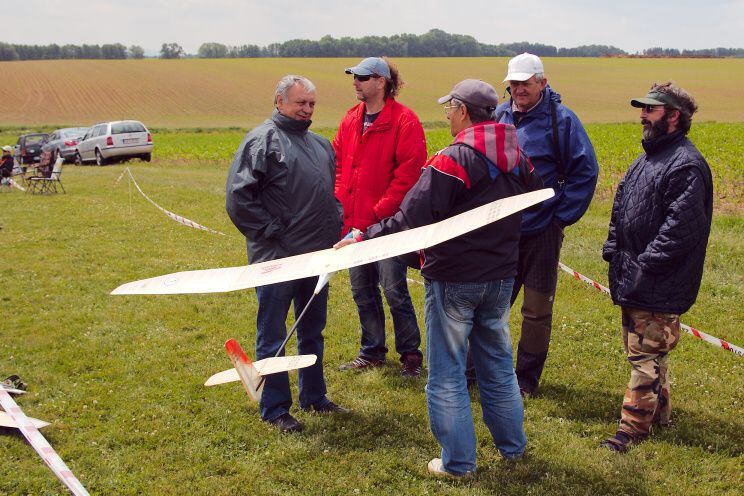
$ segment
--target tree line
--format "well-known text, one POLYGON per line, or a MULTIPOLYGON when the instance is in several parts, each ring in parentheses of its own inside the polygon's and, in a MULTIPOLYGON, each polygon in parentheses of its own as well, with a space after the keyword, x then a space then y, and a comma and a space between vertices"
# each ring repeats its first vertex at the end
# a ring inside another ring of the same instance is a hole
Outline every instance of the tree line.
MULTIPOLYGON (((560 48, 550 45, 526 42, 506 43, 496 45, 481 43, 470 35, 450 34, 438 29, 433 29, 421 35, 405 34, 389 36, 366 36, 358 38, 345 37, 337 38, 327 35, 318 40, 296 39, 264 46, 252 45, 227 45, 214 42, 202 43, 196 55, 188 55, 178 43, 162 43, 159 58, 172 59, 186 57, 213 58, 304 57, 365 57, 383 54, 393 57, 448 57, 513 56, 524 51, 547 57, 744 57, 744 48, 717 48, 693 50, 654 47, 635 54, 630 54, 617 47, 605 45, 586 45, 570 48, 560 48)), ((144 58, 143 47, 135 45, 128 48, 121 44, 87 45, 17 45, 0 42, 0 60, 89 59, 109 59, 144 58)))
POLYGON ((33 45, 11 44, 0 42, 0 60, 4 61, 25 60, 81 59, 144 59, 144 48, 134 45, 128 48, 121 43, 97 45, 74 45, 70 44, 64 45, 53 44, 49 45, 33 45))

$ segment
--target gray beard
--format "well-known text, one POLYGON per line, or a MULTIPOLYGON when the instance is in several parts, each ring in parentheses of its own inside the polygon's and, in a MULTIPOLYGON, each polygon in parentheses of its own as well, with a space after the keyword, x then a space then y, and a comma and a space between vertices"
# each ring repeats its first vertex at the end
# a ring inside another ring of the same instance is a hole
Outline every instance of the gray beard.
POLYGON ((659 120, 652 124, 646 120, 643 124, 643 138, 646 140, 652 140, 659 137, 667 134, 669 126, 668 125, 667 116, 665 115, 659 120))

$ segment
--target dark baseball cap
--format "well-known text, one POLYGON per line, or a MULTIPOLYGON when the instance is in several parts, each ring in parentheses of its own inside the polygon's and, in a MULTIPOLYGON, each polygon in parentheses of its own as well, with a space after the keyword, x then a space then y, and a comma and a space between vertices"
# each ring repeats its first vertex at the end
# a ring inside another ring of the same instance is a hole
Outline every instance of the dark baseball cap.
POLYGON ((644 97, 633 99, 629 102, 633 107, 640 108, 649 105, 667 105, 676 109, 681 109, 681 105, 677 99, 673 95, 657 91, 652 90, 644 97))
POLYGON ((455 98, 476 107, 491 109, 495 109, 498 105, 498 94, 493 86, 481 80, 473 79, 466 79, 456 84, 448 94, 438 99, 438 104, 444 104, 455 98))

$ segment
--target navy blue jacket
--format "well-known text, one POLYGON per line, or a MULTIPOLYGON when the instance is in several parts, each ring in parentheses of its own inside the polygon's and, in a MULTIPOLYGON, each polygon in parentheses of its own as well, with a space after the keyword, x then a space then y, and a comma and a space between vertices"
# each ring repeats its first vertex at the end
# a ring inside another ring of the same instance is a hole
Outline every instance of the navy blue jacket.
POLYGON ((226 207, 229 217, 246 238, 250 263, 272 260, 331 247, 338 239, 342 223, 342 209, 334 194, 335 170, 335 154, 328 140, 308 130, 310 122, 293 120, 275 110, 272 117, 248 133, 236 152, 227 180, 226 207))
POLYGON ((650 141, 642 141, 645 152, 633 162, 618 187, 613 205, 607 240, 603 248, 603 259, 609 262, 609 284, 614 303, 621 306, 665 313, 681 314, 687 311, 695 301, 700 286, 707 243, 711 225, 713 196, 712 176, 708 164, 696 148, 682 132, 678 131, 650 141))
POLYGON ((549 85, 544 89, 542 101, 534 108, 515 121, 511 99, 497 108, 496 113, 499 122, 515 125, 520 146, 529 157, 545 186, 555 189, 555 196, 545 201, 540 209, 525 212, 522 217, 522 233, 533 234, 546 229, 554 219, 563 227, 573 224, 583 216, 593 197, 598 175, 598 164, 592 143, 577 116, 561 103, 560 95, 552 90, 549 85), (563 159, 563 170, 565 177, 565 182, 562 187, 558 185, 551 119, 550 105, 556 105, 556 117, 560 148, 563 159))

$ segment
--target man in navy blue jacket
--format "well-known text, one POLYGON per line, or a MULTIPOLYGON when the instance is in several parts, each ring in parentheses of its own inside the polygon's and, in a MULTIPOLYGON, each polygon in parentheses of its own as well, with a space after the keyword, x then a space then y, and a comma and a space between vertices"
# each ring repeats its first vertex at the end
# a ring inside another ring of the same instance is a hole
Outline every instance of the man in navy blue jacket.
POLYGON ((646 97, 631 100, 631 105, 641 109, 644 152, 631 165, 618 187, 613 205, 607 240, 603 248, 603 259, 609 262, 609 282, 613 302, 621 307, 624 345, 631 367, 631 377, 624 397, 619 428, 615 436, 604 441, 604 446, 614 451, 625 452, 629 445, 643 440, 649 435, 652 424, 667 425, 670 420, 671 407, 667 374, 667 355, 677 344, 680 331, 679 316, 692 306, 699 290, 712 216, 713 189, 711 172, 706 161, 686 136, 691 126, 691 118, 697 107, 692 97, 683 90, 669 83, 653 85, 646 97))
POLYGON ((497 108, 496 121, 515 125, 520 146, 530 158, 545 186, 554 188, 555 196, 543 203, 541 208, 523 213, 518 268, 511 300, 512 305, 524 285, 523 319, 520 339, 517 351, 516 373, 522 395, 527 396, 535 392, 547 357, 552 325, 552 311, 556 289, 558 264, 564 228, 575 223, 583 216, 593 197, 598 174, 598 165, 593 147, 581 123, 575 114, 561 103, 560 95, 547 84, 541 60, 535 55, 525 53, 511 59, 508 65, 508 73, 504 81, 509 83, 511 99, 497 108))

